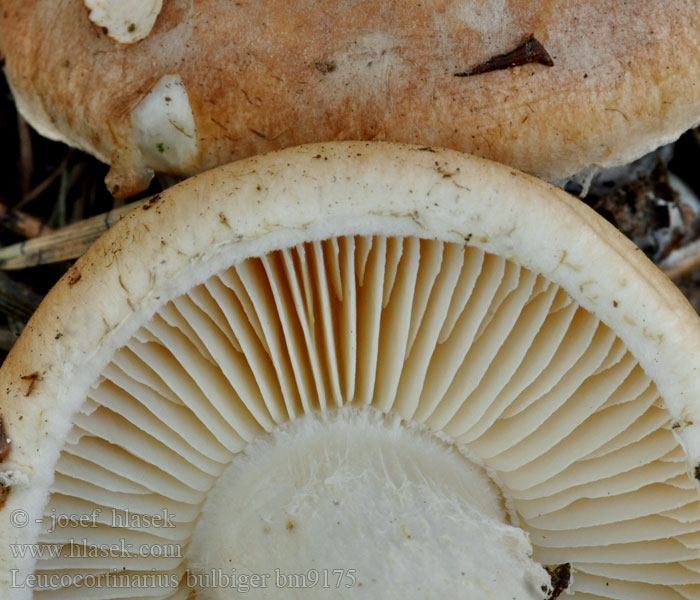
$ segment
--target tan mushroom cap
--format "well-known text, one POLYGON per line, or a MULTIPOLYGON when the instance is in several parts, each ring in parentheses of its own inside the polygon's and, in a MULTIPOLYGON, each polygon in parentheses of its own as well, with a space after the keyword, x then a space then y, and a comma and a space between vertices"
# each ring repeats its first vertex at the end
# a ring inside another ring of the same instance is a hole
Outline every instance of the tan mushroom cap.
MULTIPOLYGON (((700 40, 700 12, 695 1, 607 0, 553 2, 446 0, 418 3, 267 0, 235 3, 224 0, 202 0, 194 6, 178 0, 165 3, 148 36, 134 44, 117 43, 91 22, 81 0, 41 3, 35 0, 4 0, 0 31, 0 53, 21 113, 43 134, 83 149, 112 164, 107 184, 117 196, 128 196, 145 187, 154 169, 175 175, 190 175, 232 160, 302 143, 336 140, 381 140, 443 146, 497 160, 551 181, 567 177, 591 165, 610 166, 630 161, 671 140, 700 121, 700 40), (553 68, 535 63, 469 77, 453 76, 518 47, 532 33, 553 58, 553 68), (181 81, 178 98, 161 91, 167 81, 181 81), (154 88, 157 95, 144 102, 154 88)), ((120 3, 97 2, 104 20, 120 3)), ((138 23, 139 36, 151 25, 138 23)))
MULTIPOLYGON (((4 399, 0 411, 12 444, 0 474, 10 490, 0 514, 0 587, 12 600, 30 597, 31 588, 11 585, 29 575, 106 579, 113 569, 140 577, 154 569, 172 585, 113 591, 104 585, 100 597, 187 598, 186 575, 197 556, 81 557, 16 557, 8 544, 61 544, 78 537, 86 548, 117 543, 188 546, 198 523, 206 522, 223 549, 231 540, 204 509, 215 492, 226 506, 232 489, 220 482, 235 481, 250 448, 279 448, 291 429, 320 414, 374 410, 408 435, 417 427, 451 446, 450 460, 470 460, 503 500, 494 510, 510 540, 517 525, 529 534, 533 555, 517 554, 517 564, 572 565, 575 599, 696 598, 700 587, 700 498, 695 474, 700 455, 700 320, 675 287, 619 232, 562 191, 505 166, 446 150, 375 143, 338 143, 298 147, 228 165, 187 180, 132 213, 100 239, 47 296, 0 371, 4 399), (158 516, 164 508, 177 517, 173 528, 113 522, 110 512, 158 516), (90 515, 100 509, 96 528, 50 527, 52 514, 90 515), (12 523, 17 511, 26 511, 26 527, 12 523)), ((433 490, 459 483, 452 462, 435 462, 448 467, 427 469, 433 490)), ((41 590, 44 599, 94 597, 78 583, 41 590)), ((358 549, 357 537, 327 535, 320 549, 358 549)), ((278 537, 308 530, 275 517, 278 537)), ((245 564, 255 573, 275 569, 253 552, 245 564)), ((398 521, 395 530, 408 555, 417 547, 398 521)), ((396 472, 415 470, 418 461, 403 459, 396 472)), ((464 580, 457 576, 448 583, 457 598, 464 580)), ((469 546, 460 547, 433 548, 449 557, 469 546)), ((383 541, 370 538, 369 551, 382 552, 383 541)), ((308 556, 309 544, 284 557, 308 556)), ((381 555, 366 568, 388 565, 381 555)), ((366 510, 351 514, 372 515, 371 495, 366 510)), ((356 456, 341 444, 340 457, 356 456)), ((438 510, 427 522, 441 524, 438 510)))

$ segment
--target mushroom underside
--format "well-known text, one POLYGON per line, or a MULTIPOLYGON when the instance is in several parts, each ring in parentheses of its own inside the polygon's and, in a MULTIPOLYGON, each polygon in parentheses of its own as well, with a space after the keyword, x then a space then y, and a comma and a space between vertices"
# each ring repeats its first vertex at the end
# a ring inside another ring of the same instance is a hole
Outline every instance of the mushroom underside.
POLYGON ((313 597, 338 568, 342 571, 335 597, 449 597, 555 598, 568 588, 579 599, 690 599, 700 597, 700 503, 695 479, 698 449, 696 396, 699 329, 696 315, 670 283, 613 228, 558 189, 491 162, 427 147, 348 143, 301 147, 236 163, 193 178, 149 201, 108 232, 53 290, 0 371, 0 383, 7 392, 2 417, 12 444, 0 475, 13 483, 2 514, 27 514, 26 528, 0 520, 0 535, 37 556, 8 555, 0 580, 12 599, 221 598, 246 576, 247 593, 261 597, 313 597), (276 586, 274 569, 307 585, 276 586), (251 577, 268 575, 267 587, 254 586, 251 577))
MULTIPOLYGON (((614 332, 553 282, 509 260, 468 245, 421 238, 350 235, 298 244, 235 264, 166 304, 115 354, 89 392, 58 460, 40 541, 46 548, 60 548, 59 556, 38 560, 35 574, 48 580, 67 573, 75 584, 42 592, 41 598, 93 597, 82 576, 108 582, 111 574, 146 576, 154 567, 168 585, 152 598, 187 598, 191 560, 203 567, 187 548, 198 520, 213 519, 201 511, 208 494, 229 464, 237 465, 249 445, 308 415, 370 408, 401 420, 410 435, 418 424, 485 468, 499 487, 501 520, 529 532, 535 561, 548 566, 571 563, 574 573, 572 588, 580 598, 656 597, 692 598, 700 585, 697 532, 700 527, 700 506, 684 453, 672 433, 673 422, 654 384, 614 332), (54 515, 91 514, 97 509, 96 523, 76 538, 72 523, 58 526, 54 515), (120 544, 132 549, 127 555, 92 557, 90 549, 120 544), (174 527, 160 527, 147 517, 165 513, 174 527), (140 547, 167 556, 137 555, 140 547)), ((319 541, 293 571, 307 573, 324 562, 324 545, 319 541)), ((302 540, 304 524, 296 522, 291 499, 272 522, 293 526, 302 540)), ((275 574, 262 552, 258 561, 233 563, 241 572, 275 574)), ((344 456, 345 466, 362 456, 349 436, 344 456)), ((357 572, 357 581, 380 593, 389 589, 357 572)), ((340 552, 330 569, 358 563, 340 552)), ((357 551, 350 535, 330 544, 357 551)), ((256 481, 261 496, 275 483, 272 478, 256 481)), ((148 585, 129 590, 133 597, 154 594, 148 585)), ((424 583, 430 573, 412 571, 424 583)), ((267 513, 257 514, 262 532, 267 513)))

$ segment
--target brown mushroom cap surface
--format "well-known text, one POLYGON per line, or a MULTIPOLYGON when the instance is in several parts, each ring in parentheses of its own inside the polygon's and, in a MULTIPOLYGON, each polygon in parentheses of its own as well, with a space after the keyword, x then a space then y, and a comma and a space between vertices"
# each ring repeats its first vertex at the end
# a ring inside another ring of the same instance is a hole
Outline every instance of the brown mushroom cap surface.
POLYGON ((82 1, 2 0, 0 24, 0 53, 21 113, 42 133, 83 149, 113 165, 107 183, 114 194, 125 197, 145 187, 153 170, 186 176, 234 159, 302 143, 333 140, 380 140, 439 145, 497 160, 552 181, 567 177, 591 165, 609 166, 627 162, 674 138, 700 120, 700 12, 694 0, 557 2, 437 0, 409 5, 403 2, 282 0, 248 2, 172 0, 164 4, 149 35, 133 44, 119 44, 92 22, 82 1), (495 56, 515 50, 532 33, 544 47, 555 65, 529 64, 458 78, 495 56), (168 113, 167 83, 182 85, 179 118, 168 113), (137 107, 156 88, 152 111, 139 117, 137 107))

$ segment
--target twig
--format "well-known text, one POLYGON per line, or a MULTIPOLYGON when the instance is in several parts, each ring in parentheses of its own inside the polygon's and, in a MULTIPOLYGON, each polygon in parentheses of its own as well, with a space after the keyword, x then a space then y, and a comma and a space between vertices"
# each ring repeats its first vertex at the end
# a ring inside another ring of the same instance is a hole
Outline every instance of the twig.
POLYGON ((40 183, 23 196, 22 200, 16 204, 15 208, 19 209, 32 201, 38 197, 47 190, 53 182, 61 175, 66 168, 73 153, 73 149, 70 149, 58 167, 47 177, 40 183))
POLYGON ((0 312, 19 321, 26 322, 37 307, 43 298, 25 285, 15 281, 6 274, 0 271, 0 312))
POLYGON ((67 201, 68 193, 72 188, 82 172, 84 167, 84 163, 79 163, 69 168, 64 170, 61 174, 58 194, 55 202, 54 207, 49 223, 59 229, 66 226, 67 222, 67 201))
POLYGON ((18 112, 17 115, 18 133, 20 154, 20 185, 23 198, 29 192, 31 185, 31 180, 33 169, 33 152, 30 129, 28 124, 18 112))
POLYGON ((53 229, 35 217, 21 211, 10 209, 5 205, 0 202, 0 227, 13 232, 26 238, 34 238, 52 232, 53 229))
POLYGON ((16 316, 10 315, 5 315, 8 323, 8 328, 11 334, 16 338, 20 336, 27 322, 24 318, 20 320, 16 316))
POLYGON ((97 238, 136 206, 141 204, 143 200, 120 207, 106 213, 83 220, 38 238, 32 239, 0 249, 0 269, 7 270, 15 270, 43 264, 47 264, 74 259, 82 255, 97 238))
POLYGON ((0 328, 0 351, 4 352, 8 352, 14 344, 14 343, 17 338, 17 336, 7 328, 0 328))
POLYGON ((692 131, 692 135, 695 141, 699 146, 700 144, 700 127, 695 127, 692 131))
POLYGON ((675 280, 679 279, 700 267, 700 238, 672 252, 658 265, 666 274, 670 279, 675 280))

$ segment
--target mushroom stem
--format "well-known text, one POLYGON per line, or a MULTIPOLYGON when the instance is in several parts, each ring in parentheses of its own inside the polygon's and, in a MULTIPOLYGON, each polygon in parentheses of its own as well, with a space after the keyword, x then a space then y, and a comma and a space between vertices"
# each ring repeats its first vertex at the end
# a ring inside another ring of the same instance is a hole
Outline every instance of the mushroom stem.
POLYGON ((544 598, 550 580, 545 570, 530 557, 531 547, 525 532, 510 525, 499 491, 484 469, 426 430, 385 415, 372 408, 345 408, 334 412, 309 415, 281 427, 253 443, 233 461, 210 494, 190 547, 191 571, 188 584, 198 589, 198 597, 209 599, 226 598, 231 586, 249 585, 263 589, 262 598, 295 598, 312 589, 334 588, 336 597, 381 597, 544 598))

